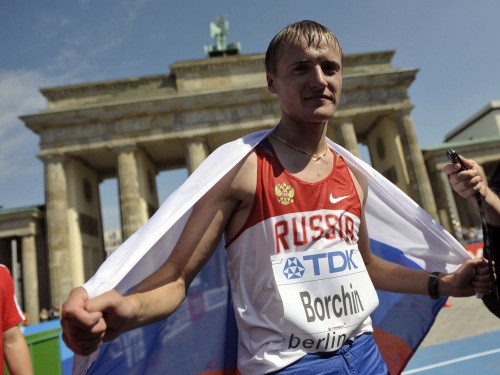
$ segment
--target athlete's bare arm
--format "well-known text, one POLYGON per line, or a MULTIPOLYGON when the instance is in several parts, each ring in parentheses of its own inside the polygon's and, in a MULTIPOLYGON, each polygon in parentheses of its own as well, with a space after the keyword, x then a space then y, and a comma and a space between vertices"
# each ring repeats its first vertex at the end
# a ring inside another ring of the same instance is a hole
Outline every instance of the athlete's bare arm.
MULTIPOLYGON (((370 249, 369 239, 364 212, 364 203, 368 192, 366 176, 358 172, 354 169, 350 169, 363 206, 359 235, 358 246, 373 284, 378 289, 393 292, 416 294, 428 294, 428 283, 429 271, 411 269, 385 260, 373 254, 370 249)), ((458 270, 451 274, 440 274, 438 288, 440 295, 447 296, 469 296, 478 293, 485 294, 491 291, 487 264, 484 259, 469 259, 458 270)))
POLYGON ((125 331, 161 320, 173 313, 186 296, 190 283, 214 252, 225 230, 228 236, 232 236, 240 229, 249 213, 254 198, 257 175, 255 153, 251 154, 241 162, 220 181, 195 205, 177 244, 166 262, 155 272, 138 285, 130 295, 123 296, 115 291, 110 291, 89 300, 84 288, 75 288, 63 306, 62 317, 63 337, 67 345, 78 354, 87 355, 93 352, 104 341, 112 340, 125 331))

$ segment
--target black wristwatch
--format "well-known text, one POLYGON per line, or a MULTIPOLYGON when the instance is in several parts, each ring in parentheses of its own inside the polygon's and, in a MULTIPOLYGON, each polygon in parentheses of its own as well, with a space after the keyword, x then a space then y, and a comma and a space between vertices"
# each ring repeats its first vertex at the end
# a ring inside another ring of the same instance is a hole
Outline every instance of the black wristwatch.
POLYGON ((439 299, 440 297, 438 290, 438 277, 440 273, 441 272, 433 272, 429 275, 428 284, 428 290, 429 296, 433 299, 439 299))

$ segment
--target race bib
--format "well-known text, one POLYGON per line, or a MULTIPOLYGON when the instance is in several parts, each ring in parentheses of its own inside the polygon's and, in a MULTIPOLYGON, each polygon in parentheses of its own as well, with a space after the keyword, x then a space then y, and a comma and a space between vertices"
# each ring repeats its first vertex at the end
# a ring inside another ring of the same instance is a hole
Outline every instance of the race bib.
POLYGON ((359 325, 371 314, 378 304, 378 298, 359 251, 356 245, 343 245, 332 248, 285 254, 281 253, 270 257, 274 276, 283 305, 284 313, 283 350, 302 350, 306 352, 325 352, 337 350, 348 340, 359 325))

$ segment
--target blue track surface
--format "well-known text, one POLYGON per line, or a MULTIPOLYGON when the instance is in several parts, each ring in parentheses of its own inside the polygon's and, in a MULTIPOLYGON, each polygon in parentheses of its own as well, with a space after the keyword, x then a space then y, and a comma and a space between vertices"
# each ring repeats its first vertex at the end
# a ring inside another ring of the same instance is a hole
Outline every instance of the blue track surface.
POLYGON ((461 374, 496 375, 500 375, 500 330, 484 334, 442 344, 425 347, 418 350, 407 366, 403 374, 420 374, 424 375, 445 374, 452 374, 456 375, 461 374))
MULTIPOLYGON (((500 329, 492 332, 471 337, 442 344, 424 347, 419 349, 415 354, 407 366, 403 374, 436 375, 444 375, 448 374, 459 375, 463 374, 492 375, 500 375, 500 329)), ((59 337, 60 345, 60 353, 62 365, 62 371, 63 375, 69 375, 71 372, 71 366, 73 353, 66 347, 59 337)), ((49 329, 60 327, 59 321, 52 321, 50 322, 26 327, 25 334, 32 334, 49 329)))

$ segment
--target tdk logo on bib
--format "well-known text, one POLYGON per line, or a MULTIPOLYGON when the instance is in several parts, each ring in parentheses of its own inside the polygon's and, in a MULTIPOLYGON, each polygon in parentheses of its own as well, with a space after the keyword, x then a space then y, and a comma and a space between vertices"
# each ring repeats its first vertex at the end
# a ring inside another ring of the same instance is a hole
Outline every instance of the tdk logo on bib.
POLYGON ((283 272, 287 279, 298 279, 303 277, 306 270, 306 267, 309 273, 311 269, 315 276, 327 273, 337 273, 358 268, 353 259, 353 255, 356 250, 350 249, 349 250, 339 251, 335 251, 324 253, 309 254, 301 256, 303 264, 297 257, 291 257, 286 260, 283 272))
POLYGON ((286 278, 289 279, 295 279, 302 278, 303 274, 304 274, 305 270, 303 266, 299 260, 295 257, 291 257, 286 260, 286 261, 283 272, 286 278))

